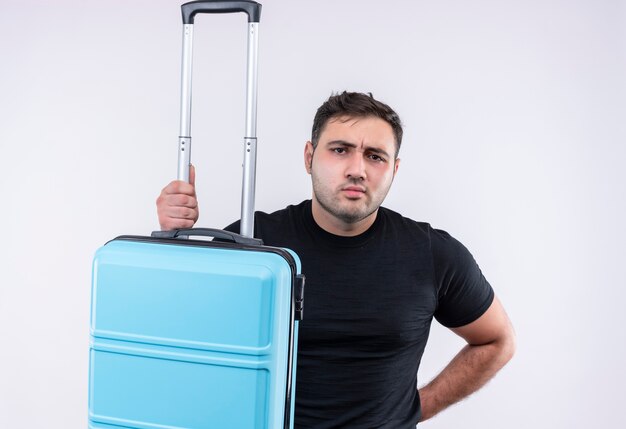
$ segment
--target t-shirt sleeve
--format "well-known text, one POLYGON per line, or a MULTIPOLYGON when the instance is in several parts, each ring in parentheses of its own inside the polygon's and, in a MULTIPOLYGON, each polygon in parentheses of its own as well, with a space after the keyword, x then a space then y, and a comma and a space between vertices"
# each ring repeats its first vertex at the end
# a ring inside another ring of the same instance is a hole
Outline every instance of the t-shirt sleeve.
POLYGON ((431 249, 433 256, 434 273, 438 290, 438 305, 434 315, 437 320, 443 325, 450 328, 463 326, 476 320, 489 308, 494 298, 494 291, 483 275, 478 265, 471 254, 465 246, 444 231, 431 229, 431 249))

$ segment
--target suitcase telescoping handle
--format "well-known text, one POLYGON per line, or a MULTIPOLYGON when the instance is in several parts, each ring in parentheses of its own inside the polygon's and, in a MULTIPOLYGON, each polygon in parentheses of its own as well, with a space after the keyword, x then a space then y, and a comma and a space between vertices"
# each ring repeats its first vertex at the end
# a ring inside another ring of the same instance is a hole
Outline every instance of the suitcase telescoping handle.
POLYGON ((248 22, 260 22, 261 5, 253 1, 232 1, 210 0, 208 1, 195 1, 184 4, 181 7, 183 18, 183 24, 194 24, 194 18, 197 13, 224 13, 245 12, 248 16, 248 22))
POLYGON ((193 24, 195 15, 199 13, 224 13, 245 12, 248 16, 248 28, 246 112, 244 143, 243 180, 242 189, 241 218, 241 235, 248 237, 253 237, 254 225, 254 212, 257 138, 256 134, 257 116, 257 87, 258 27, 260 19, 261 5, 253 1, 214 1, 208 0, 191 2, 182 5, 181 9, 183 17, 183 43, 181 85, 181 107, 178 152, 178 180, 189 182, 189 170, 191 159, 191 93, 193 24))

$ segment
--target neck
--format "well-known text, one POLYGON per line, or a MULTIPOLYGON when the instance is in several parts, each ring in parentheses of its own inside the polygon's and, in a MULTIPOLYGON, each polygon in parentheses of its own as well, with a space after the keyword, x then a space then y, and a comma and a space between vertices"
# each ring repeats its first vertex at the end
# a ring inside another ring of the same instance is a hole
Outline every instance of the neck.
POLYGON ((321 228, 330 233, 335 235, 348 237, 360 235, 366 231, 372 226, 376 219, 378 209, 366 217, 354 223, 347 223, 340 219, 329 213, 316 201, 315 196, 312 199, 312 213, 314 220, 321 228))

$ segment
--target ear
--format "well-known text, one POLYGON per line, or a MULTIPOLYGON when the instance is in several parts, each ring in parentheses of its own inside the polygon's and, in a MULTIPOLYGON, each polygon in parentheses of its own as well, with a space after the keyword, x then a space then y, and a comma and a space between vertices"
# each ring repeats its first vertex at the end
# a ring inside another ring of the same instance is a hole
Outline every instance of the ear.
POLYGON ((305 168, 308 174, 311 174, 311 168, 314 149, 311 141, 307 141, 305 145, 304 152, 304 160, 305 168))
POLYGON ((395 176, 398 170, 400 163, 401 159, 400 158, 396 158, 394 162, 394 171, 393 176, 395 179, 395 176))

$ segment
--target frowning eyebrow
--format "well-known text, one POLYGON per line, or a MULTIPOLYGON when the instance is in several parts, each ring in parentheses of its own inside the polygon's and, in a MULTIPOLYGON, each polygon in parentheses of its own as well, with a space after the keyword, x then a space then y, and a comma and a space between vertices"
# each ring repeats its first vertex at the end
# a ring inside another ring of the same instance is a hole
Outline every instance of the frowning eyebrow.
MULTIPOLYGON (((358 145, 353 143, 341 140, 335 140, 327 142, 327 145, 336 145, 345 147, 356 148, 358 147, 358 145)), ((390 156, 385 150, 375 147, 370 146, 366 146, 365 151, 385 156, 385 157, 390 158, 390 156)))

